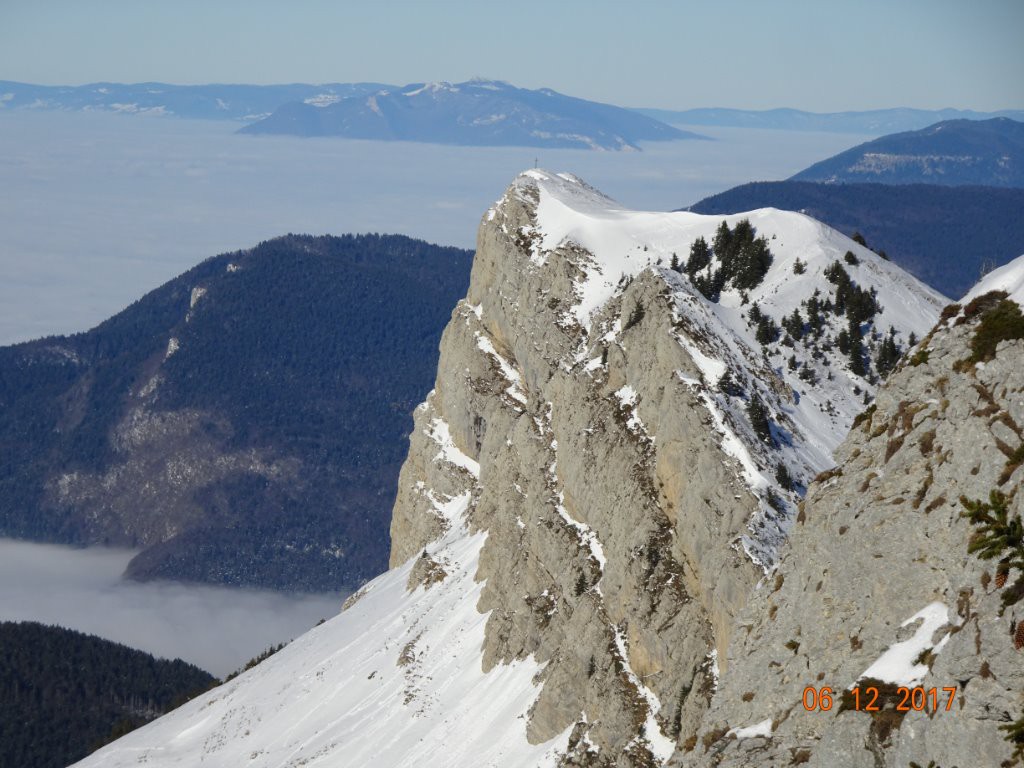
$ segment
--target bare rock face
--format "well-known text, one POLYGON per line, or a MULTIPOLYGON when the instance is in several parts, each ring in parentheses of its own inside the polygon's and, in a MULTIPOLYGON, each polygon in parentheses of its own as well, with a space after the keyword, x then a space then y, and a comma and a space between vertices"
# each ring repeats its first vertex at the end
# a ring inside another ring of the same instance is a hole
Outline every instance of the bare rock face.
MULTIPOLYGON (((646 764, 667 757, 680 730, 695 725, 713 682, 708 652, 717 645, 726 648, 731 618, 758 577, 758 568, 729 544, 743 530, 757 503, 728 465, 692 392, 673 374, 678 370, 700 377, 685 349, 673 340, 671 309, 664 282, 652 274, 641 276, 606 313, 606 321, 624 324, 623 307, 647 306, 644 320, 623 333, 604 364, 584 374, 563 364, 582 337, 581 329, 558 321, 564 309, 555 297, 571 295, 574 252, 551 260, 540 269, 527 271, 528 255, 495 224, 482 228, 469 298, 460 303, 443 338, 437 388, 417 413, 409 459, 402 471, 392 529, 392 565, 413 556, 445 528, 438 502, 473 489, 472 524, 488 532, 476 578, 486 581, 478 609, 490 613, 483 656, 484 669, 531 655, 544 664, 542 691, 533 708, 528 733, 534 743, 547 741, 571 726, 570 759, 610 765, 646 764), (431 461, 444 448, 441 433, 481 466, 478 483, 469 468, 431 461), (705 470, 699 481, 680 475, 679 460, 689 455, 705 470), (636 391, 635 402, 625 403, 615 394, 629 380, 636 391)), ((511 230, 527 224, 529 202, 510 201, 501 208, 511 230)), ((601 358, 603 344, 598 340, 583 358, 601 358)))
POLYGON ((1024 706, 1024 664, 1013 632, 1024 618, 1022 603, 1001 607, 1007 578, 998 578, 998 559, 981 560, 967 549, 978 530, 962 513, 973 502, 991 504, 993 491, 1003 494, 1010 522, 1024 511, 1021 462, 1024 419, 1024 340, 1002 341, 993 359, 976 365, 968 359, 981 312, 945 319, 879 392, 875 405, 865 413, 837 454, 838 468, 812 484, 780 565, 761 582, 735 624, 728 668, 700 726, 698 739, 676 755, 673 766, 753 766, 803 764, 810 766, 1011 766, 1013 748, 1000 728, 1021 717, 1024 706), (938 690, 938 712, 929 700, 924 711, 897 712, 901 697, 882 685, 938 690), (802 697, 808 687, 831 687, 835 703, 831 711, 806 711, 802 697), (850 687, 881 688, 880 712, 858 711, 850 687))
MULTIPOLYGON (((573 237, 552 245, 539 211, 551 212, 547 185, 582 184, 539 174, 520 177, 482 222, 468 297, 458 305, 443 336, 436 388, 416 412, 409 456, 402 470, 392 525, 392 568, 419 554, 452 524, 448 507, 468 495, 470 527, 487 533, 476 578, 485 583, 477 608, 488 615, 482 663, 485 670, 531 656, 541 664, 541 689, 531 710, 527 734, 536 745, 569 731, 563 765, 661 765, 697 731, 736 639, 748 640, 737 618, 770 563, 757 558, 783 539, 799 498, 765 479, 776 470, 739 411, 731 410, 710 376, 728 370, 767 401, 793 444, 806 439, 792 387, 763 355, 727 333, 685 278, 656 264, 646 245, 633 245, 652 268, 636 268, 600 301, 590 299, 595 273, 614 281, 620 278, 573 237)), ((793 460, 798 479, 823 469, 806 451, 793 460)), ((585 187, 583 203, 603 204, 585 187)), ((855 411, 853 394, 838 407, 855 411)))
POLYGON ((147 546, 170 540, 184 530, 207 523, 212 514, 196 498, 197 490, 238 477, 255 476, 265 483, 296 482, 302 463, 294 457, 277 458, 271 452, 254 449, 232 450, 227 446, 233 428, 225 417, 196 409, 153 411, 151 394, 128 411, 114 429, 111 439, 115 459, 101 472, 76 471, 59 474, 47 487, 49 505, 57 509, 74 510, 83 518, 83 534, 87 539, 147 546))

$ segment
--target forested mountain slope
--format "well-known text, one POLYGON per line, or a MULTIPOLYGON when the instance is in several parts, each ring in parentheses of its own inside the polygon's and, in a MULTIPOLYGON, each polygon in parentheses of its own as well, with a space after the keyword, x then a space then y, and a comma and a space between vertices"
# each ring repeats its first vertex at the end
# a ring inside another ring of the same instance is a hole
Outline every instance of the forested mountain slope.
POLYGON ((352 589, 386 568, 389 514, 414 407, 431 385, 441 330, 467 284, 471 252, 393 236, 316 237, 288 235, 250 249, 211 258, 87 333, 48 338, 0 349, 0 535, 77 544, 104 544, 144 548, 128 568, 134 579, 164 578, 306 590, 352 589))

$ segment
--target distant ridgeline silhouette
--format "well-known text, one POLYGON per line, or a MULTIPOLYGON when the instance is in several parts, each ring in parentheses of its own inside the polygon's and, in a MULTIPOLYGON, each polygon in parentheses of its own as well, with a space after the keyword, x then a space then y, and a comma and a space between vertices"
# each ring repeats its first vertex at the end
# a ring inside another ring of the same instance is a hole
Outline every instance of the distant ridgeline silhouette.
POLYGON ((240 132, 252 134, 285 134, 305 136, 326 136, 378 140, 399 140, 470 146, 515 146, 617 150, 639 149, 638 142, 705 138, 697 134, 679 129, 632 110, 571 97, 549 89, 532 90, 519 88, 505 82, 479 79, 461 83, 416 83, 400 88, 383 88, 373 93, 358 93, 345 97, 331 95, 283 104, 267 117, 244 127, 240 132))
POLYGON ((287 235, 251 249, 214 257, 157 289, 91 331, 0 348, 0 535, 45 541, 142 547, 127 573, 137 579, 163 578, 300 590, 351 589, 387 567, 390 514, 414 408, 432 386, 441 331, 468 283, 472 252, 395 236, 318 237, 287 235))

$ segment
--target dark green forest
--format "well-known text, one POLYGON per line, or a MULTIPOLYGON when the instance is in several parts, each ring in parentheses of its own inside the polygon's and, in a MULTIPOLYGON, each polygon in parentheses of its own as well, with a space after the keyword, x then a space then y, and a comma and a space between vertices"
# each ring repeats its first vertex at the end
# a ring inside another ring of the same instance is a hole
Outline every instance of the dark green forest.
POLYGON ((15 768, 61 768, 83 758, 103 744, 171 710, 218 682, 206 672, 181 660, 167 661, 110 641, 68 629, 31 622, 0 622, 0 766, 15 768))
POLYGON ((200 427, 171 445, 147 446, 148 457, 226 455, 250 450, 296 468, 293 475, 275 482, 259 474, 240 472, 194 489, 185 510, 172 510, 170 522, 181 529, 171 538, 151 545, 130 565, 128 575, 305 590, 350 589, 385 569, 389 545, 388 528, 400 465, 406 452, 412 411, 433 386, 440 334, 467 288, 472 252, 396 236, 371 235, 334 237, 287 235, 251 249, 214 257, 157 289, 91 331, 0 348, 0 535, 64 543, 138 545, 131 535, 104 521, 105 510, 128 503, 119 498, 56 500, 55 485, 61 475, 97 476, 126 460, 111 436, 140 400, 138 392, 157 371, 161 376, 156 398, 146 406, 154 414, 201 413, 200 427), (171 337, 178 339, 179 351, 164 359, 171 337), (191 309, 192 290, 198 286, 206 291, 191 309))

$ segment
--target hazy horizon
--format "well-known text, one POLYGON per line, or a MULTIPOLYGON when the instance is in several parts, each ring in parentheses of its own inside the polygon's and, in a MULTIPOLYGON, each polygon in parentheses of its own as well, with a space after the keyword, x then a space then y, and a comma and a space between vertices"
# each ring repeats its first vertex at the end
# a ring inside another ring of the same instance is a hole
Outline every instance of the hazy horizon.
MULTIPOLYGON (((229 82, 208 79, 185 82, 165 80, 66 80, 46 82, 17 80, 0 76, 0 80, 30 86, 79 88, 94 85, 113 85, 126 86, 156 84, 178 87, 234 86, 253 86, 266 87, 296 85, 323 86, 365 83, 377 83, 381 85, 400 88, 430 82, 448 82, 455 83, 476 80, 505 82, 515 87, 528 88, 520 83, 500 76, 488 77, 476 75, 468 78, 440 78, 433 80, 420 79, 400 82, 386 82, 379 80, 281 80, 262 82, 237 81, 229 82)), ((685 106, 614 103, 608 100, 592 99, 594 101, 628 109, 654 109, 666 111, 687 111, 701 109, 764 112, 791 110, 816 114, 843 114, 906 109, 910 110, 935 111, 954 110, 964 112, 992 113, 1024 110, 1024 95, 1013 103, 982 109, 951 103, 925 107, 902 102, 855 108, 839 107, 827 110, 806 109, 785 103, 757 106, 750 106, 745 103, 702 103, 685 106)), ((543 84, 528 87, 532 89, 550 88, 567 96, 581 98, 575 93, 562 90, 543 84)), ((172 112, 162 116, 177 117, 172 112)), ((691 126, 695 130, 707 126, 691 126)))

